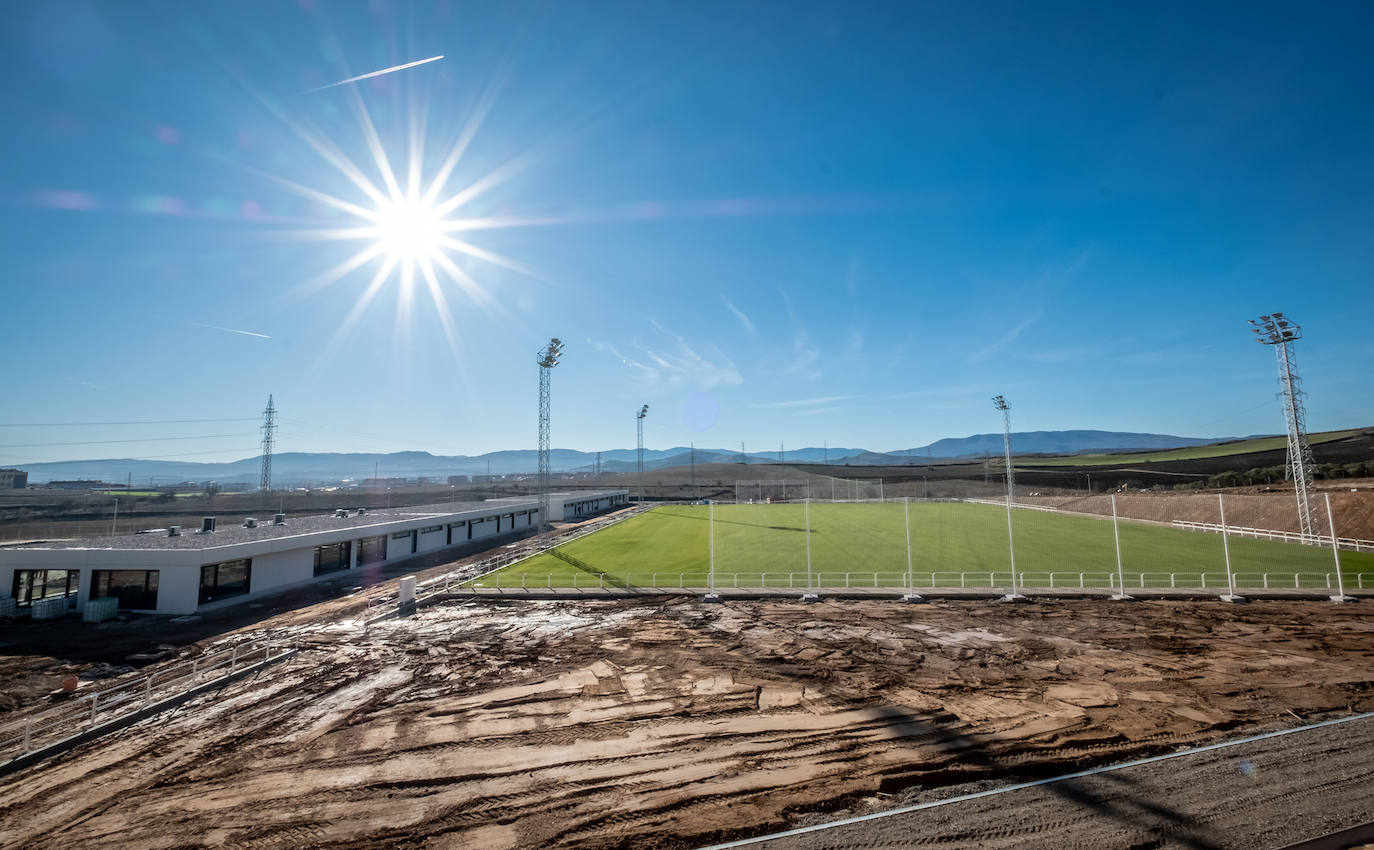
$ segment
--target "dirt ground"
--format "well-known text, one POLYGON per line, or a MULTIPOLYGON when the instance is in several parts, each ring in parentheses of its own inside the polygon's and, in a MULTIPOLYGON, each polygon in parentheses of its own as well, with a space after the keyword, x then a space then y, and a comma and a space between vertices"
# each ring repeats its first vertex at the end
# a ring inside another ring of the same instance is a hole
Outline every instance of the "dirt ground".
POLYGON ((841 811, 880 809, 901 794, 983 781, 1016 781, 1168 750, 1245 730, 1374 709, 1374 608, 1301 602, 1216 603, 1044 601, 1018 606, 966 601, 905 606, 890 602, 778 603, 482 602, 441 604, 364 630, 357 620, 282 625, 305 651, 255 678, 0 781, 0 844, 7 847, 685 847, 784 829, 841 811))

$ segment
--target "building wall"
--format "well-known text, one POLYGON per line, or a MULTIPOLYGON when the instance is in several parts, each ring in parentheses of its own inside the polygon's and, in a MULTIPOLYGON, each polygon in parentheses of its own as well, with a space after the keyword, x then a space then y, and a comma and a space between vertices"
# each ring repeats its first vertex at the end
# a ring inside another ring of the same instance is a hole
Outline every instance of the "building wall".
MULTIPOLYGON (((159 570, 157 614, 184 614, 230 606, 288 587, 313 581, 314 550, 317 545, 352 540, 350 572, 357 568, 358 540, 381 533, 387 536, 387 563, 412 557, 410 538, 392 539, 392 532, 438 526, 438 530, 419 535, 416 554, 447 548, 447 526, 461 517, 472 524, 472 541, 496 537, 499 514, 501 535, 528 528, 539 521, 533 502, 513 502, 455 514, 393 520, 379 514, 377 525, 192 549, 74 549, 14 548, 0 549, 0 597, 11 594, 15 569, 79 570, 77 605, 85 604, 90 594, 94 570, 159 570), (249 557, 252 561, 249 593, 199 605, 200 566, 249 557)), ((558 516, 573 504, 584 504, 584 516, 614 504, 613 498, 581 499, 565 496, 551 499, 551 515, 558 516)), ((466 526, 454 527, 452 547, 468 544, 466 526)), ((348 574, 337 572, 320 576, 320 580, 348 574)))

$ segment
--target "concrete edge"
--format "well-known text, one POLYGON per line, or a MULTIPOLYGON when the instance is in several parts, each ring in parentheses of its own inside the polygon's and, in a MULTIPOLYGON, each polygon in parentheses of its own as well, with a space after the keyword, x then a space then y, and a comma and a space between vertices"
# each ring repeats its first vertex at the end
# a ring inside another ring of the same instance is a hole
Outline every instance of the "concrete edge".
POLYGON ((6 776, 105 735, 121 730, 149 717, 178 706, 195 697, 238 680, 297 654, 300 650, 290 649, 280 654, 249 665, 180 693, 167 697, 124 715, 114 718, 58 741, 23 754, 0 764, 0 776, 6 776))

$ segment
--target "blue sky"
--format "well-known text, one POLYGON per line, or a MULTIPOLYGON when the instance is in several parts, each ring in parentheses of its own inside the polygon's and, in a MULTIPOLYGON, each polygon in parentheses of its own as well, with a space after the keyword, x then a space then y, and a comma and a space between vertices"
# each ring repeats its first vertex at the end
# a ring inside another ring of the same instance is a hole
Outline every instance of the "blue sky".
POLYGON ((228 460, 256 453, 254 422, 270 391, 285 418, 277 450, 478 452, 535 445, 536 351, 555 334, 567 344, 554 376, 554 444, 589 450, 633 446, 635 410, 647 402, 646 443, 763 449, 828 443, 890 451, 1001 427, 988 397, 1005 392, 1017 430, 1092 428, 1217 436, 1281 431, 1272 353, 1251 341, 1245 319, 1278 309, 1296 318, 1309 334, 1298 347, 1312 430, 1371 424, 1374 185, 1374 75, 1365 38, 1374 20, 1360 5, 1035 4, 270 2, 140 3, 11 2, 0 38, 6 154, 0 161, 6 379, 0 463, 119 456, 228 460), (439 274, 444 311, 418 276, 408 297, 398 270, 355 312, 385 254, 323 287, 318 280, 374 240, 301 238, 362 221, 300 187, 370 209, 376 204, 320 151, 337 151, 386 193, 361 114, 404 183, 412 117, 424 112, 423 180, 474 129, 438 198, 469 190, 453 212, 468 250, 449 252, 469 288, 439 274), (440 54, 446 59, 358 83, 310 91, 350 76, 440 54))

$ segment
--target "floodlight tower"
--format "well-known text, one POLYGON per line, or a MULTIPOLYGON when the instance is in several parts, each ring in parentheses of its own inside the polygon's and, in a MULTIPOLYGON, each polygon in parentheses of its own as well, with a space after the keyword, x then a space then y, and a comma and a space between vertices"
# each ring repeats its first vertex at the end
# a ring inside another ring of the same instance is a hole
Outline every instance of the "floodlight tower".
POLYGON ((640 488, 640 502, 644 502, 644 479, 643 474, 644 470, 643 459, 644 448, 643 433, 643 421, 647 414, 649 406, 645 403, 636 414, 637 440, 637 475, 640 488))
POLYGON ((1275 347, 1278 364, 1280 395, 1284 403, 1287 432, 1287 470, 1294 483, 1301 534, 1305 538, 1318 534, 1309 495, 1313 480, 1312 473, 1315 463, 1306 433, 1305 414, 1300 379, 1296 373, 1296 363, 1289 345, 1302 337, 1301 326, 1285 317, 1283 313, 1278 312, 1260 316, 1259 320, 1249 320, 1258 342, 1275 347))
POLYGON ((261 427, 263 434, 261 446, 261 461, 260 492, 270 492, 272 488, 272 455, 274 443, 275 427, 275 409, 272 396, 270 393, 267 406, 263 412, 264 423, 261 427))
POLYGON ((997 410, 1001 411, 1004 425, 1004 444, 1007 493, 1006 500, 1011 578, 1011 593, 1003 597, 1003 601, 1022 601, 1026 598, 1018 592, 1016 568, 1014 556, 1014 542, 1012 524, 1012 509, 1014 489, 1014 473, 1012 462, 1009 417, 1009 405, 1001 394, 992 399, 997 410))
POLYGON ((551 471, 550 464, 550 381, 551 371, 559 362, 563 346, 562 342, 556 337, 551 339, 548 345, 537 353, 537 364, 539 368, 538 471, 539 509, 540 520, 539 533, 547 532, 549 526, 549 514, 550 508, 549 491, 551 471))

